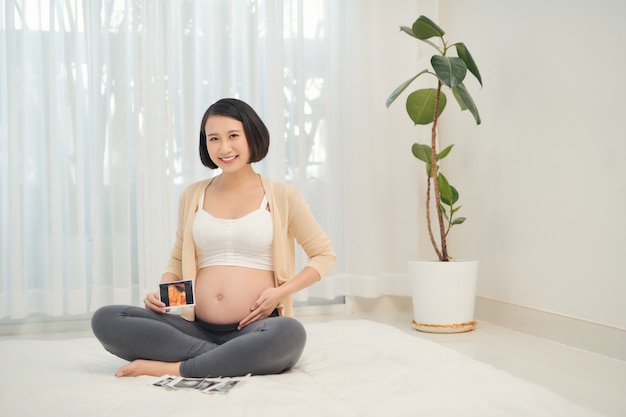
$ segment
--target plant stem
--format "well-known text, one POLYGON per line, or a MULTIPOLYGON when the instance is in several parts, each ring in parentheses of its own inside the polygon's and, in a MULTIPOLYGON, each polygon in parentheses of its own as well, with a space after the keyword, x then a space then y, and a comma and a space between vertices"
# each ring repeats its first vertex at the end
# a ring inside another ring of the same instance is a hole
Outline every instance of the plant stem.
POLYGON ((438 85, 435 103, 434 117, 431 134, 431 178, 434 184, 434 191, 441 242, 441 251, 438 250, 435 244, 435 249, 439 257, 439 261, 448 261, 447 246, 445 229, 444 225, 443 214, 440 209, 441 201, 438 180, 437 140, 437 129, 442 82, 438 80, 438 85))
POLYGON ((427 185, 426 208, 426 215, 428 231, 431 243, 439 259, 443 258, 441 252, 439 249, 435 240, 432 228, 430 212, 431 190, 431 179, 429 176, 427 179, 427 185))

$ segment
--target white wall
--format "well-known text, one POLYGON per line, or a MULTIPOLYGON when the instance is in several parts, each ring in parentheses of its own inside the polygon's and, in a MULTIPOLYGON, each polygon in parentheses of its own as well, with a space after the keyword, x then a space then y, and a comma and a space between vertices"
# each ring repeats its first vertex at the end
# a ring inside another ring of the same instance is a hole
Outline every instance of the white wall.
POLYGON ((404 99, 400 100, 389 111, 385 106, 386 99, 397 86, 413 75, 418 61, 417 41, 399 32, 400 25, 410 25, 418 15, 418 3, 414 0, 398 0, 387 2, 376 0, 351 0, 361 5, 358 16, 353 9, 349 15, 341 16, 344 43, 338 46, 344 53, 339 80, 350 93, 343 99, 341 121, 343 134, 337 139, 344 142, 345 195, 344 202, 346 243, 339 256, 345 258, 346 269, 351 275, 377 277, 406 273, 407 260, 415 257, 418 245, 414 235, 418 225, 416 176, 418 167, 410 152, 410 146, 415 140, 415 131, 404 110, 404 99))
MULTIPOLYGON (((620 0, 578 1, 551 1, 446 0, 440 2, 439 22, 451 40, 465 42, 477 62, 483 76, 484 88, 479 90, 476 83, 467 83, 482 115, 483 125, 476 127, 470 114, 459 112, 452 100, 444 116, 441 132, 445 144, 455 143, 456 147, 448 158, 450 179, 460 191, 464 214, 469 220, 453 232, 452 254, 461 258, 478 258, 481 263, 478 294, 522 306, 626 329, 626 274, 622 260, 626 257, 626 136, 624 125, 626 114, 626 57, 622 48, 626 35, 626 3, 620 0)), ((420 250, 429 250, 426 241, 420 241, 420 250)))

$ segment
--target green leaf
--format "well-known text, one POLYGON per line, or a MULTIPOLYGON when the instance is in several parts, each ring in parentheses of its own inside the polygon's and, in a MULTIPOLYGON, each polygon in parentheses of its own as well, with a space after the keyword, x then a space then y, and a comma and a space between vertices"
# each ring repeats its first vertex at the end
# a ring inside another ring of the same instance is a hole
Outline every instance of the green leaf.
POLYGON ((428 179, 432 178, 432 162, 431 164, 430 162, 426 164, 426 172, 428 179))
POLYGON ((447 147, 437 155, 437 159, 440 160, 444 158, 449 154, 452 149, 454 145, 451 145, 447 147))
MULTIPOLYGON (((453 206, 453 202, 450 200, 449 196, 445 195, 440 193, 440 198, 442 202, 443 203, 451 207, 453 206)), ((452 212, 451 214, 453 214, 452 212)))
POLYGON ((412 145, 412 152, 414 156, 418 159, 426 163, 426 168, 427 178, 431 178, 432 163, 431 162, 431 148, 426 145, 416 143, 412 145))
MULTIPOLYGON (((406 103, 406 109, 408 114, 415 124, 425 125, 433 122, 434 118, 437 92, 437 89, 422 89, 412 92, 408 97, 406 103)), ((443 112, 447 101, 445 94, 441 91, 440 95, 438 116, 443 112)))
POLYGON ((451 89, 455 98, 461 109, 463 111, 467 110, 468 108, 465 104, 462 97, 461 98, 458 86, 451 89))
POLYGON ((425 73, 429 71, 427 70, 423 70, 423 71, 419 73, 413 77, 408 80, 404 82, 394 90, 387 100, 386 105, 387 109, 393 102, 416 78, 425 73))
POLYGON ((442 83, 451 88, 456 86, 463 81, 467 73, 467 67, 465 63, 461 58, 455 57, 449 57, 438 55, 434 55, 431 59, 431 64, 437 76, 441 81, 442 83))
POLYGON ((457 202, 458 202, 459 198, 459 194, 456 188, 450 185, 452 193, 451 206, 457 202))
POLYGON ((422 15, 413 23, 412 28, 412 32, 416 38, 423 40, 428 39, 432 37, 442 37, 445 33, 439 26, 427 17, 422 15))
POLYGON ((416 38, 412 30, 413 29, 406 26, 402 26, 400 27, 401 31, 402 31, 415 38, 416 38))
POLYGON ((464 43, 456 43, 455 46, 457 51, 457 55, 464 61, 466 65, 468 70, 474 75, 482 87, 482 79, 478 68, 472 56, 467 48, 464 43))
POLYGON ((456 225, 461 224, 466 221, 466 218, 464 217, 460 217, 455 219, 451 222, 451 225, 456 225))
POLYGON ((420 160, 428 164, 432 163, 431 162, 431 149, 429 146, 421 144, 416 143, 412 145, 412 152, 415 157, 420 160))
POLYGON ((449 217, 445 208, 442 203, 439 207, 443 215, 444 215, 445 219, 449 221, 449 217))
POLYGON ((453 197, 452 192, 452 188, 443 174, 439 173, 438 177, 438 181, 440 197, 441 201, 450 206, 451 206, 450 202, 451 202, 453 197))
POLYGON ((471 96, 467 90, 463 83, 462 83, 452 88, 453 93, 462 110, 466 110, 468 109, 473 116, 475 120, 477 125, 481 125, 481 119, 476 106, 471 96))
MULTIPOLYGON (((442 174, 440 174, 447 183, 447 188, 445 185, 446 193, 442 192, 441 181, 440 182, 440 198, 442 202, 451 207, 458 201, 459 197, 458 190, 457 192, 456 188, 450 185, 442 174)), ((456 210, 451 212, 452 216, 456 210)))

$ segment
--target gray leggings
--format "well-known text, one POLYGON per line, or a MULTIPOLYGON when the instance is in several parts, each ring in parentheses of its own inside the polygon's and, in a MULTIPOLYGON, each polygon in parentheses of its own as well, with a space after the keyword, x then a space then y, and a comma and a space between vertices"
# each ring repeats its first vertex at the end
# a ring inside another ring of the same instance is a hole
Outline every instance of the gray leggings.
POLYGON ((235 325, 213 325, 197 321, 192 322, 172 314, 159 314, 140 307, 117 305, 102 307, 94 313, 91 323, 93 331, 106 350, 125 360, 145 359, 168 362, 181 362, 180 369, 181 376, 192 377, 242 376, 249 373, 254 375, 275 374, 283 372, 294 366, 301 356, 306 340, 305 330, 301 323, 291 317, 269 317, 252 323, 237 331, 235 325))

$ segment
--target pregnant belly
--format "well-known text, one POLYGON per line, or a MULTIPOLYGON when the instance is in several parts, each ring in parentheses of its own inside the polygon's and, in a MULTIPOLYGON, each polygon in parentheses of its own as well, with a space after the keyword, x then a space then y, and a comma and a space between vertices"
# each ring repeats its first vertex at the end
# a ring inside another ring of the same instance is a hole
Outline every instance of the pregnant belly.
POLYGON ((218 324, 225 324, 238 323, 251 312, 250 308, 265 289, 274 287, 274 273, 270 271, 264 271, 250 268, 225 266, 210 266, 200 270, 197 275, 195 285, 196 306, 195 311, 197 317, 206 322, 218 324))

